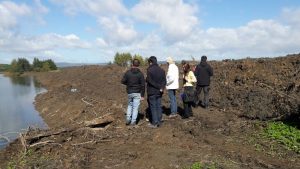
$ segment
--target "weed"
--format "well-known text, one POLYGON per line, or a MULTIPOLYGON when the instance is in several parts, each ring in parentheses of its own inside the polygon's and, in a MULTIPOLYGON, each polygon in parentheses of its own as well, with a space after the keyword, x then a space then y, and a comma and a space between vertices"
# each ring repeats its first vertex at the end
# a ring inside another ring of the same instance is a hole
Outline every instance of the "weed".
POLYGON ((269 124, 268 122, 266 129, 264 130, 264 134, 268 137, 275 140, 280 143, 284 145, 287 149, 292 150, 298 153, 300 153, 300 130, 295 127, 289 125, 282 122, 270 122, 269 124))

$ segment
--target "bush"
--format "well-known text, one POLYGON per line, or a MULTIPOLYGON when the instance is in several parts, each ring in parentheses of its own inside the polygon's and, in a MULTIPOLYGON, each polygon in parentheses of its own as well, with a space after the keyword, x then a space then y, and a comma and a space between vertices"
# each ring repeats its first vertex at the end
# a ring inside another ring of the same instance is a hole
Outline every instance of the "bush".
POLYGON ((33 70, 34 71, 44 71, 57 70, 57 67, 54 62, 50 59, 44 61, 40 61, 38 58, 34 58, 32 66, 27 59, 23 58, 18 58, 17 60, 15 59, 12 60, 10 68, 10 71, 14 73, 22 73, 24 72, 33 70))
POLYGON ((114 63, 120 66, 129 66, 131 65, 131 61, 134 59, 138 59, 140 61, 140 65, 143 66, 147 64, 148 58, 145 58, 145 59, 140 55, 136 54, 132 57, 133 56, 129 53, 116 53, 114 59, 114 63))
POLYGON ((116 53, 115 57, 114 58, 114 63, 120 66, 129 66, 131 62, 132 58, 131 54, 129 53, 120 53, 122 54, 116 53))

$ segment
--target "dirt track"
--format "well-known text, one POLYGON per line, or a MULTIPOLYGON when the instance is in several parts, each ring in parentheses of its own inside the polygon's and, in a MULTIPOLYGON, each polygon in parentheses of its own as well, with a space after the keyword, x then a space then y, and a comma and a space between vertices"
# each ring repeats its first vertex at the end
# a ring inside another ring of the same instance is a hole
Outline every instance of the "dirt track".
MULTIPOLYGON (((48 89, 48 93, 37 96, 35 105, 50 128, 48 131, 32 131, 28 133, 27 138, 36 138, 27 140, 31 146, 24 158, 20 157, 22 146, 19 141, 14 142, 5 150, 0 153, 0 168, 4 168, 13 162, 24 168, 32 167, 47 168, 151 168, 183 168, 198 162, 218 168, 300 168, 300 155, 285 149, 279 144, 260 138, 259 134, 263 129, 265 123, 260 120, 299 118, 300 106, 300 55, 286 57, 273 59, 248 59, 235 61, 229 60, 218 62, 210 62, 215 71, 215 75, 212 80, 211 105, 209 109, 195 108, 193 118, 186 120, 168 118, 168 99, 166 94, 163 99, 164 111, 164 122, 161 128, 155 129, 148 128, 145 118, 141 119, 137 128, 126 127, 124 123, 124 115, 127 102, 126 98, 125 87, 121 85, 120 81, 125 69, 117 66, 86 66, 64 69, 58 72, 40 73, 35 74, 39 81, 48 89), (106 122, 99 126, 87 127, 86 122, 100 117, 106 122), (41 134, 45 137, 35 137, 41 134), (23 163, 17 162, 23 160, 23 163)), ((144 114, 148 104, 143 101, 140 113, 144 114)))

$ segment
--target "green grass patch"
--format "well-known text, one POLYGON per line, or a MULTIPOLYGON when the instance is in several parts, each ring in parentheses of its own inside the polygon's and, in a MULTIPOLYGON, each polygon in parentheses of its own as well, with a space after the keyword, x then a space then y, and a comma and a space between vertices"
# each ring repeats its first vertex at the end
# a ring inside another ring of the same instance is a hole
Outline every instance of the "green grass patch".
POLYGON ((282 122, 269 122, 267 125, 267 126, 264 131, 264 133, 267 137, 277 141, 278 142, 284 145, 287 149, 300 153, 300 130, 293 126, 294 125, 289 125, 282 122))

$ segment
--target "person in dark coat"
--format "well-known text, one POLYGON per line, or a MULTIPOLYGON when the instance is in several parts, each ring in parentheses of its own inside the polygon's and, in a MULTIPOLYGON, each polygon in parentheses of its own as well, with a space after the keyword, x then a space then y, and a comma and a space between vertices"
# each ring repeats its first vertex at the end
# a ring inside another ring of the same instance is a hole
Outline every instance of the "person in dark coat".
POLYGON ((202 56, 201 58, 201 62, 197 66, 194 73, 197 79, 197 84, 195 94, 195 105, 198 106, 200 101, 199 96, 200 95, 202 90, 204 91, 204 101, 201 101, 203 107, 206 108, 208 107, 209 99, 210 81, 210 77, 213 76, 213 70, 211 66, 207 63, 207 58, 206 56, 202 56))
POLYGON ((161 101, 162 99, 163 91, 166 85, 166 78, 165 71, 157 64, 157 60, 155 56, 151 56, 148 60, 149 66, 147 70, 147 75, 146 79, 147 85, 147 92, 148 102, 151 114, 152 119, 150 125, 149 123, 149 127, 156 128, 160 126, 161 125, 162 113, 161 101))
POLYGON ((121 83, 125 85, 126 85, 127 88, 126 88, 128 96, 128 104, 126 116, 126 125, 136 125, 136 121, 137 119, 140 102, 142 100, 144 100, 145 86, 145 81, 143 73, 140 71, 138 67, 139 67, 140 63, 138 59, 134 59, 132 62, 132 66, 131 69, 126 72, 123 77, 121 83))

